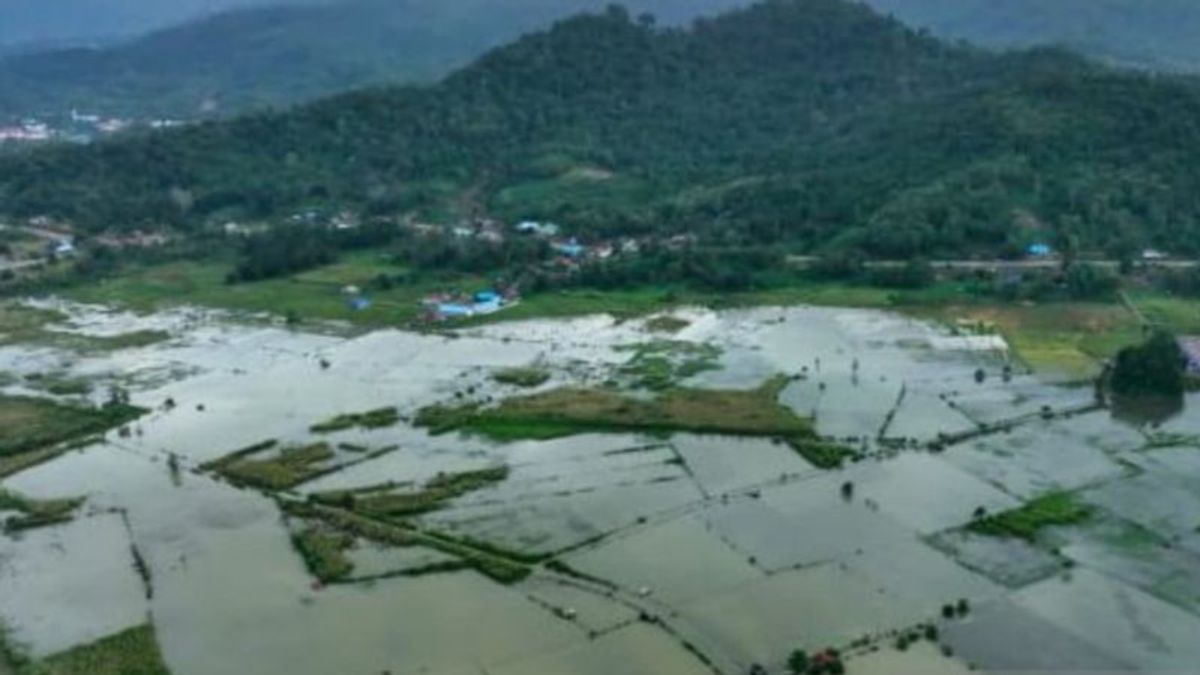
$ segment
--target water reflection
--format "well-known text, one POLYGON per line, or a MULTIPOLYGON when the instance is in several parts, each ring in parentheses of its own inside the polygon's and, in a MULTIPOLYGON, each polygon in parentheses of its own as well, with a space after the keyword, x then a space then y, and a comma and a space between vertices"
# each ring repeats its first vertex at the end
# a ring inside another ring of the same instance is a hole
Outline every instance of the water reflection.
POLYGON ((1109 404, 1114 419, 1138 428, 1159 426, 1181 414, 1185 408, 1185 400, 1184 396, 1156 396, 1146 395, 1134 396, 1113 395, 1109 404))

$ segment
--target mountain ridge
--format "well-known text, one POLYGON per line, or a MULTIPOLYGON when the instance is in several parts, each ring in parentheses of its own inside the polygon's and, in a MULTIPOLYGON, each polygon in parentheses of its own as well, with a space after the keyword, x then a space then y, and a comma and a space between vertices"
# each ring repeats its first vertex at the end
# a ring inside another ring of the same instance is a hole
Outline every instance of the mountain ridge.
MULTIPOLYGON (((116 45, 21 54, 0 60, 0 115, 14 117, 80 108, 110 116, 191 118, 213 113, 230 114, 257 108, 286 106, 365 86, 434 81, 487 50, 576 11, 603 6, 605 0, 512 0, 498 5, 485 0, 458 0, 452 4, 431 0, 345 0, 341 2, 254 7, 215 14, 116 45)), ((637 0, 639 10, 653 11, 679 23, 712 9, 731 7, 742 0, 637 0)))
POLYGON ((719 244, 786 244, 802 250, 853 248, 878 256, 989 253, 1020 246, 1024 236, 1050 237, 1064 230, 1093 246, 1169 241, 1176 250, 1200 250, 1200 172, 1188 158, 1200 149, 1200 88, 1194 80, 1117 72, 1054 49, 999 55, 926 37, 861 6, 834 0, 769 0, 749 9, 699 21, 689 30, 648 26, 620 9, 568 19, 491 52, 436 86, 374 89, 328 99, 285 113, 262 113, 164 134, 110 141, 88 148, 58 148, 0 162, 0 200, 15 217, 48 214, 71 219, 92 230, 170 225, 189 230, 227 218, 271 219, 313 205, 353 206, 367 213, 457 218, 451 207, 465 191, 481 194, 489 212, 504 218, 554 217, 591 236, 685 231, 719 244), (612 179, 579 182, 579 167, 598 167, 612 179), (1032 233, 1017 224, 1017 212, 1040 224, 1032 233))

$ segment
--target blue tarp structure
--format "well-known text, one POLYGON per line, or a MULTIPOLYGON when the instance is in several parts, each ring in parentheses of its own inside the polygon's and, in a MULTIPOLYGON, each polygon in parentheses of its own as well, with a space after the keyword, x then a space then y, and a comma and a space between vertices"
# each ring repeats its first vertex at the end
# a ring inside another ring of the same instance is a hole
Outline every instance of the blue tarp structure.
POLYGON ((474 312, 473 308, 459 304, 447 303, 438 305, 437 310, 440 315, 447 318, 458 317, 470 317, 474 312))
POLYGON ((497 303, 501 300, 501 296, 496 291, 490 290, 475 292, 474 299, 475 302, 481 304, 488 304, 497 303))
POLYGON ((1030 256, 1041 257, 1049 256, 1053 252, 1049 245, 1042 243, 1035 243, 1028 247, 1027 251, 1030 256))
POLYGON ((356 311, 363 311, 370 308, 372 304, 368 298, 362 297, 357 297, 349 300, 348 305, 350 308, 356 311))
POLYGON ((565 256, 572 258, 577 258, 583 255, 585 249, 583 246, 576 243, 566 243, 564 244, 559 244, 554 247, 557 252, 565 256))

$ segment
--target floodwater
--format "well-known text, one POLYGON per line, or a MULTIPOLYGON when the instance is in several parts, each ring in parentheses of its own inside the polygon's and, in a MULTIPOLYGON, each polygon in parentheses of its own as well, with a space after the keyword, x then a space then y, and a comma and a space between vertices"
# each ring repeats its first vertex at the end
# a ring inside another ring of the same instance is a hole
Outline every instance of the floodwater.
POLYGON ((1091 389, 1055 386, 1028 375, 1002 376, 1008 357, 998 341, 959 338, 936 326, 881 312, 808 308, 675 312, 690 324, 670 338, 717 346, 720 366, 680 383, 691 387, 750 388, 779 373, 795 376, 780 401, 815 420, 817 430, 865 453, 841 470, 819 471, 783 443, 702 435, 589 434, 555 440, 500 443, 456 435, 433 436, 404 422, 390 428, 315 435, 308 427, 339 414, 396 406, 405 420, 434 402, 486 402, 528 392, 491 379, 497 369, 536 364, 552 374, 544 388, 601 385, 633 355, 628 347, 661 338, 640 322, 603 317, 497 324, 446 335, 383 330, 303 332, 217 313, 183 309, 144 317, 64 304, 73 321, 61 329, 105 336, 151 328, 172 334, 164 344, 82 355, 28 344, 0 348, 0 368, 17 375, 53 372, 126 387, 135 403, 154 409, 131 430, 6 479, 2 486, 36 497, 87 496, 81 517, 69 524, 0 538, 0 619, 34 655, 48 655, 151 620, 175 675, 251 672, 272 675, 403 673, 539 675, 744 673, 755 663, 779 674, 792 649, 843 648, 851 673, 963 673, 968 663, 984 671, 1098 669, 1185 670, 1200 661, 1200 497, 1200 450, 1184 435, 1200 428, 1200 417, 1190 405, 1156 431, 1178 434, 1172 447, 1147 447, 1152 428, 1101 411, 1043 420, 1092 403, 1091 389), (558 555, 578 576, 538 566, 527 580, 505 587, 471 571, 404 576, 449 557, 427 548, 389 548, 361 540, 348 554, 356 569, 350 583, 320 587, 291 546, 289 524, 270 495, 231 486, 197 469, 203 463, 267 439, 394 449, 373 459, 340 450, 333 471, 293 489, 296 495, 392 483, 421 484, 441 474, 507 465, 509 477, 419 517, 419 527, 521 553, 558 555), (1050 530, 1045 543, 983 538, 963 530, 978 512, 998 513, 1052 490, 1073 490, 1099 513, 1094 525, 1050 530), (936 623, 943 646, 923 641, 902 652, 894 648, 895 633, 936 623), (969 616, 944 620, 942 607, 969 600, 969 616), (150 588, 134 570, 132 547, 147 561, 150 588), (183 472, 173 477, 167 459, 177 455, 183 472))

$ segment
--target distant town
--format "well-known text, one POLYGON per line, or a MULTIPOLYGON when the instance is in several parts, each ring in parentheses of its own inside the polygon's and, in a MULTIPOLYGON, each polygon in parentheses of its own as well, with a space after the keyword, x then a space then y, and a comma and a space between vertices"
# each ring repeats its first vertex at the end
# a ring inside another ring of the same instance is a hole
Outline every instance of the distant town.
POLYGON ((138 119, 114 118, 73 110, 65 114, 53 114, 37 117, 29 117, 17 120, 0 121, 0 147, 39 144, 54 142, 85 143, 133 129, 163 129, 183 126, 186 121, 171 119, 138 119))

